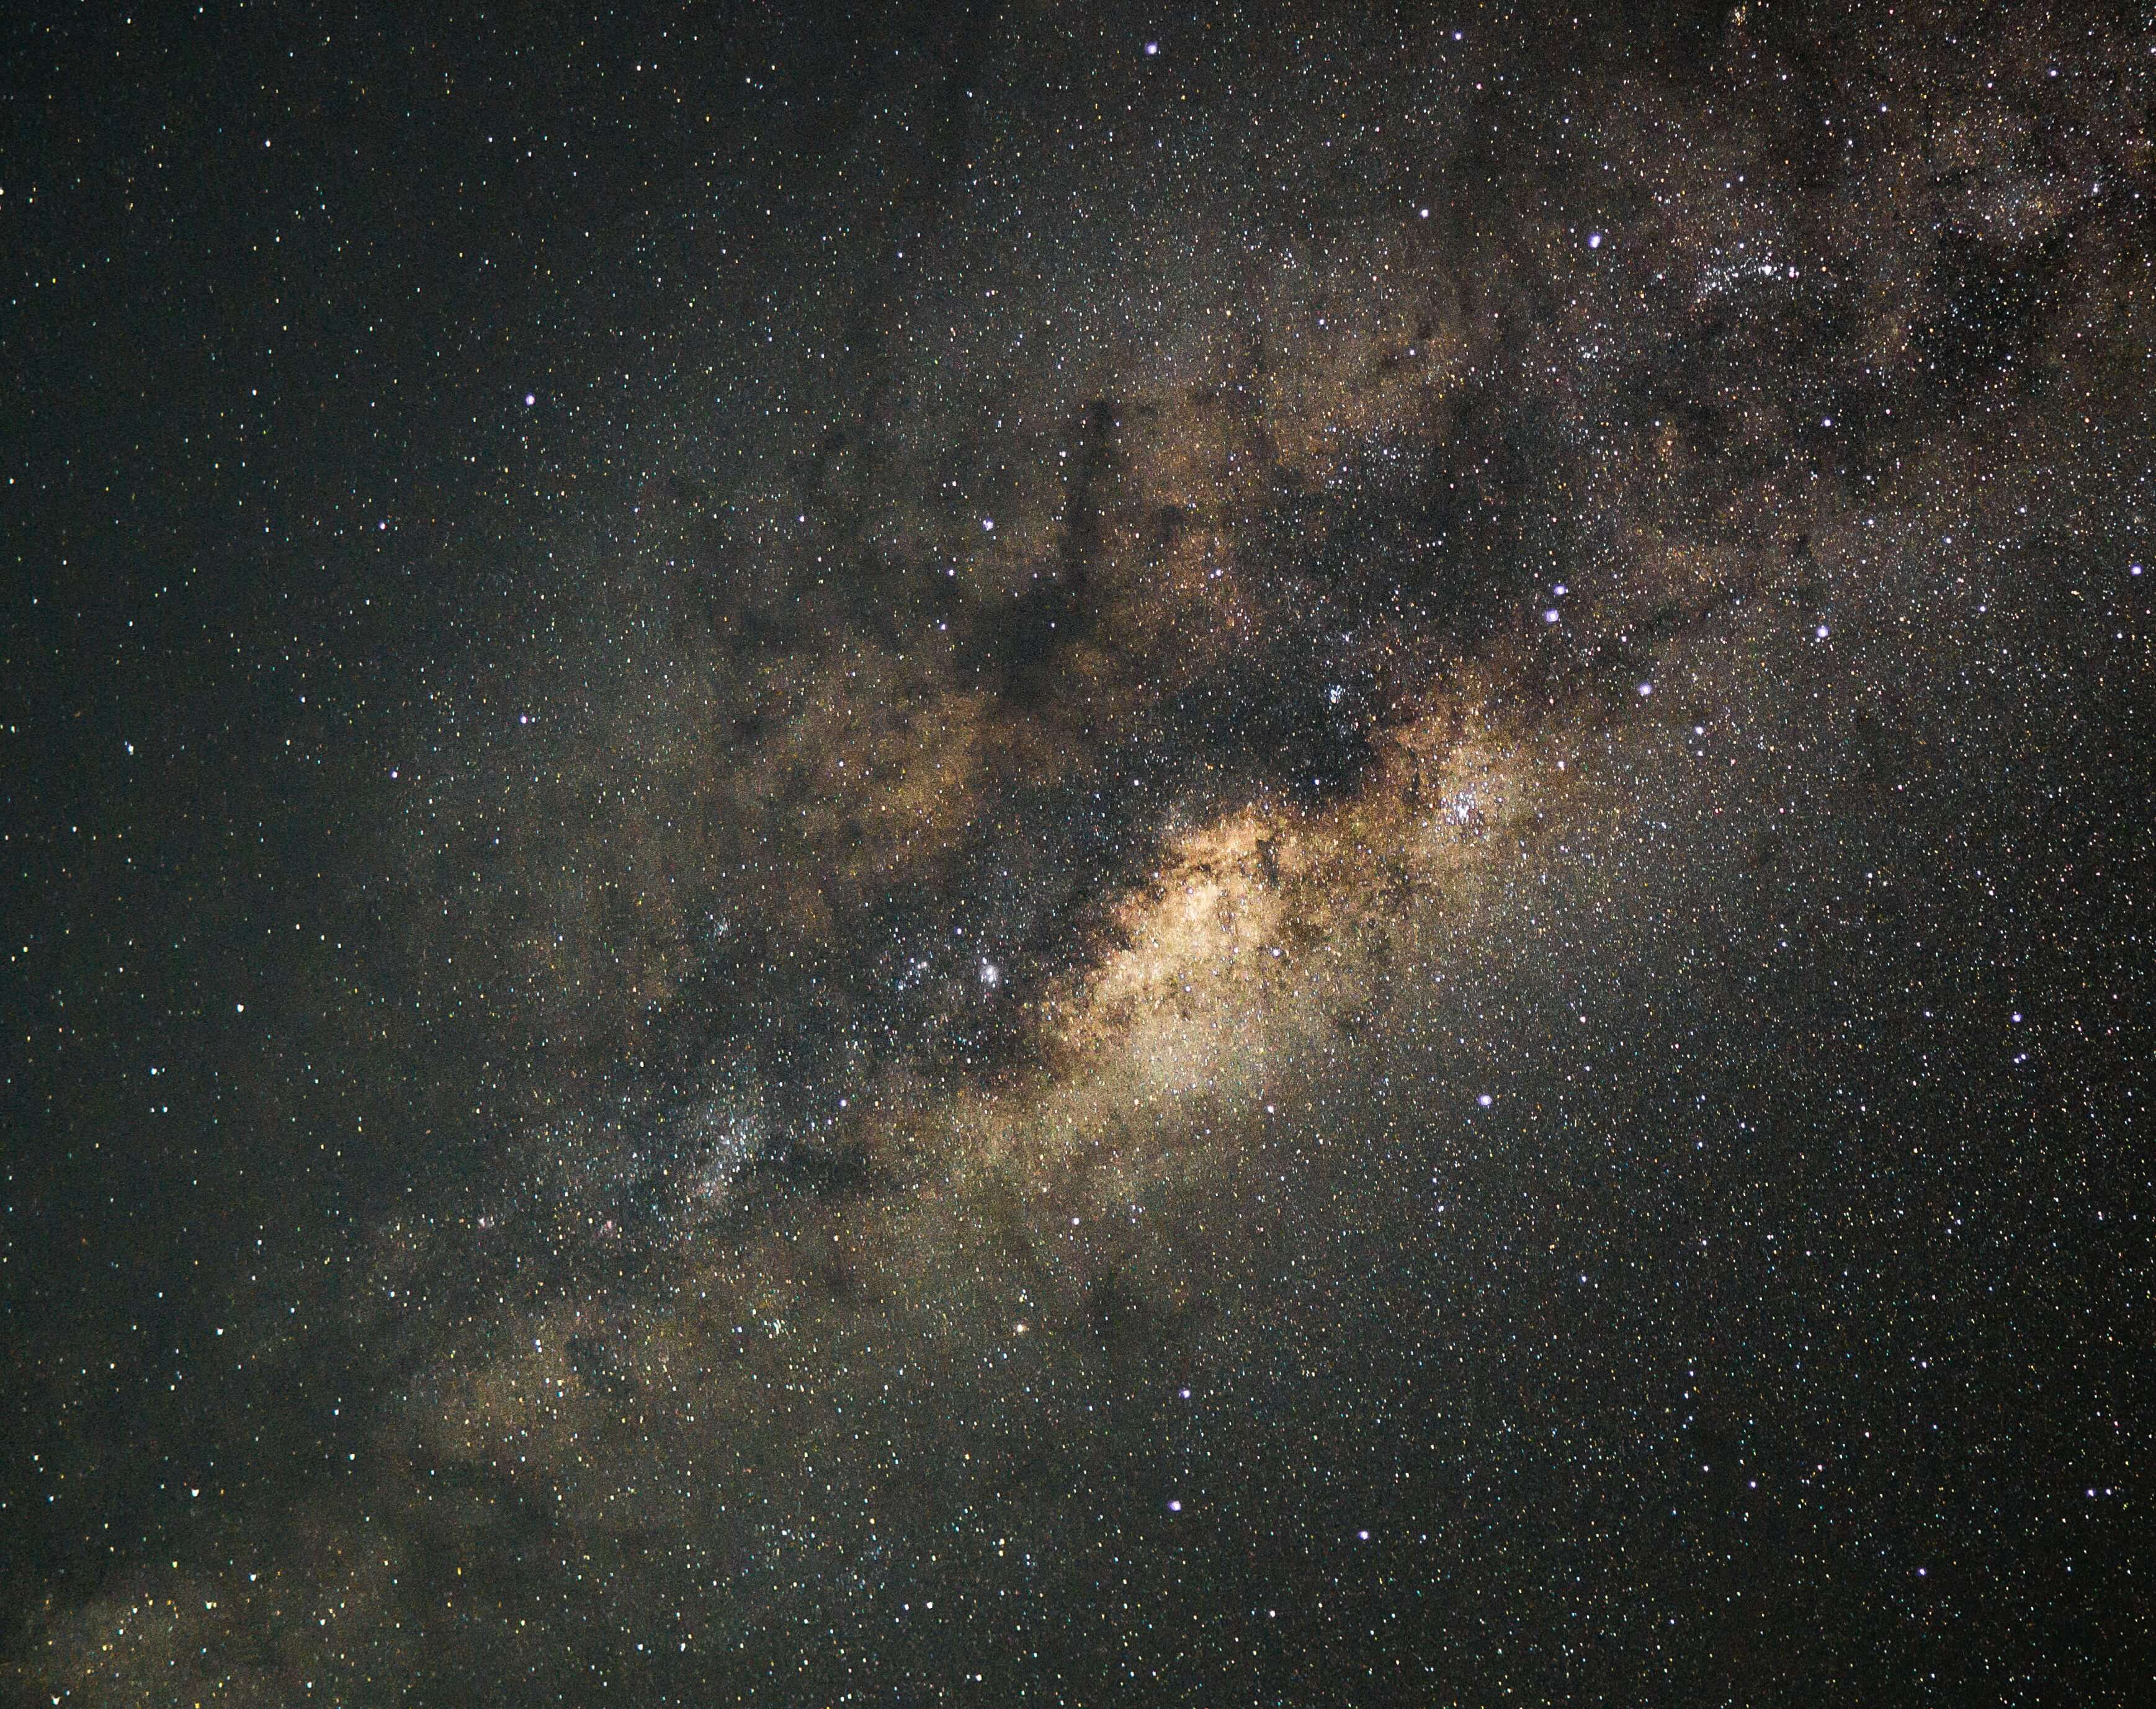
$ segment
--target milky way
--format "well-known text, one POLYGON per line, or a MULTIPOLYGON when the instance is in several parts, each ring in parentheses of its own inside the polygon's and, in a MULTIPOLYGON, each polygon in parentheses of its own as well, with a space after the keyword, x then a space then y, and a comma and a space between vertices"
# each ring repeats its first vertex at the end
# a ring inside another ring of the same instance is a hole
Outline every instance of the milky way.
MULTIPOLYGON (((1199 18, 1112 5, 837 21, 823 125, 798 129, 691 13, 618 50, 727 134, 594 167, 639 213, 546 290, 549 383, 501 376, 500 445, 402 550, 454 615, 378 668, 395 707, 353 767, 353 830, 319 881, 356 949, 336 965, 283 960, 253 1008, 295 1017, 278 1047, 227 1041, 217 1145, 274 1171, 318 1140, 356 1161, 188 1255, 202 1316, 173 1330, 144 1414, 81 1428, 106 1332, 55 1315, 25 1340, 38 1463, 10 1471, 11 1506, 70 1473, 90 1491, 45 1525, 5 1665, 27 1702, 2128 1702, 2150 1689, 2146 1071, 2152 152, 2156 36, 2111 13, 1753 4, 1528 13, 1350 7, 1199 18), (608 331, 618 280, 669 277, 666 313, 608 331), (183 1379, 211 1421, 159 1424, 183 1379)), ((591 53, 544 35, 541 85, 591 53)))

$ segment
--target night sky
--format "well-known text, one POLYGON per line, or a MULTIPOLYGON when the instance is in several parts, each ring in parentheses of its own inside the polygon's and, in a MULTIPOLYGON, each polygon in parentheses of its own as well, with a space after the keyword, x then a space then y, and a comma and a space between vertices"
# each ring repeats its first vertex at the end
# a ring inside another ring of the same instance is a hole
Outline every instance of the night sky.
POLYGON ((532 2, 478 11, 226 4, 9 8, 0 59, 0 1700, 27 1705, 2127 1705, 2154 1701, 2156 772, 2156 28, 2144 8, 1897 4, 660 5, 598 14, 532 2))

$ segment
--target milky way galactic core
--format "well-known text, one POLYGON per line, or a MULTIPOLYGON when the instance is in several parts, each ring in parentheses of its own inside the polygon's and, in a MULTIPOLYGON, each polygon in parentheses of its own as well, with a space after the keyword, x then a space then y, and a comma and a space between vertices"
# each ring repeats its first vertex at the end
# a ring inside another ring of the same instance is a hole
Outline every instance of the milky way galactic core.
POLYGON ((25 1702, 253 1703, 2130 1702, 2150 1691, 2148 804, 2154 34, 2101 8, 965 8, 430 22, 418 37, 235 21, 40 41, 22 64, 51 119, 36 183, 0 215, 41 235, 18 431, 39 601, 14 642, 40 782, 20 798, 24 1159, 11 1175, 5 1285, 18 1399, 0 1528, 23 1527, 1 1658, 25 1702), (107 161, 126 194, 85 213, 15 207, 107 161), (126 289, 65 258, 132 244, 126 289), (193 117, 175 93, 208 54, 216 78, 193 117))

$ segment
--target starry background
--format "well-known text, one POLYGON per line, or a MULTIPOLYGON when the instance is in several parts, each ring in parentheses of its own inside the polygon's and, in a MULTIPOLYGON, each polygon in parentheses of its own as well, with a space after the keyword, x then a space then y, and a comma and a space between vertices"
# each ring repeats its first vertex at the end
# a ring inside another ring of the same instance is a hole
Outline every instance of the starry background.
POLYGON ((10 11, 0 90, 5 1111, 0 1200, 0 1682, 23 1703, 2135 1703, 2152 1684, 2149 834, 2156 38, 2145 12, 1750 3, 1734 7, 522 6, 391 17, 290 5, 10 11))

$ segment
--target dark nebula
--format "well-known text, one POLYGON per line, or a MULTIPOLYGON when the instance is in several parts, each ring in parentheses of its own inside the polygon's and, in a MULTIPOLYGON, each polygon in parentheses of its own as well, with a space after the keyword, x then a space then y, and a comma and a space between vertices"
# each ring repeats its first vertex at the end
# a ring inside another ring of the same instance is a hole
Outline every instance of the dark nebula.
POLYGON ((10 20, 0 94, 5 355, 7 1140, 0 1235, 0 1682, 23 1704, 2130 1704, 2155 1700, 2149 1003, 2156 31, 2123 10, 1748 2, 1732 7, 773 6, 351 16, 291 8, 10 20))

